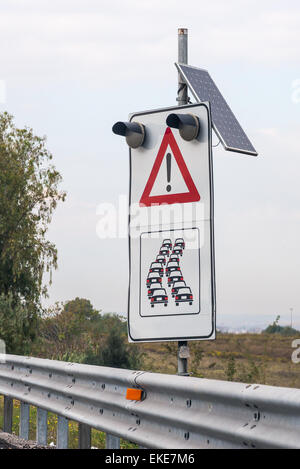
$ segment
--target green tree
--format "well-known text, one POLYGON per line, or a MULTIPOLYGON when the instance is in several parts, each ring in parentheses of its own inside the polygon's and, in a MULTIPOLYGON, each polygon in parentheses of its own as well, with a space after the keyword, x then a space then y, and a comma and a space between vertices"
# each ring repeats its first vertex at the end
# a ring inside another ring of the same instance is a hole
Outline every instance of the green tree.
POLYGON ((83 349, 83 342, 85 347, 88 340, 86 335, 93 330, 94 323, 96 319, 100 319, 100 315, 98 311, 94 309, 90 301, 82 298, 76 298, 63 304, 58 303, 51 307, 45 311, 39 324, 40 347, 40 351, 44 349, 43 345, 49 350, 54 349, 56 354, 59 356, 72 353, 81 353, 83 349))
POLYGON ((10 292, 6 295, 2 294, 0 296, 0 338, 5 341, 6 349, 6 353, 23 354, 29 354, 31 347, 31 341, 34 340, 37 323, 37 319, 34 311, 31 311, 29 308, 14 300, 13 296, 10 292))
MULTIPOLYGON (((46 239, 47 230, 58 202, 65 200, 65 193, 57 188, 62 179, 59 173, 51 163, 52 157, 51 153, 47 150, 45 137, 37 137, 30 128, 19 129, 15 126, 12 115, 3 112, 0 116, 0 296, 6 297, 10 308, 16 312, 22 309, 24 318, 24 342, 28 337, 33 338, 38 314, 41 307, 41 296, 47 296, 47 285, 51 280, 52 270, 57 267, 57 251, 55 245, 46 239), (43 281, 45 271, 49 273, 48 282, 43 281)), ((3 323, 1 328, 2 339, 6 341, 8 349, 11 344, 11 336, 5 329, 6 315, 10 316, 7 308, 0 304, 3 323)))
POLYGON ((62 315, 64 312, 72 314, 79 317, 83 320, 85 319, 88 320, 95 320, 98 316, 99 318, 99 311, 95 310, 92 305, 90 301, 86 299, 77 297, 73 300, 71 300, 65 303, 63 313, 62 311, 62 315))

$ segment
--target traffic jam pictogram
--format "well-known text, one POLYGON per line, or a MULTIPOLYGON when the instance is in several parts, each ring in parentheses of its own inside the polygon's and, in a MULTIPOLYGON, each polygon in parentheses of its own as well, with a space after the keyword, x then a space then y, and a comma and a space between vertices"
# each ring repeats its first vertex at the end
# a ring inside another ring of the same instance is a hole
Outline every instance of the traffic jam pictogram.
POLYGON ((158 304, 163 304, 166 308, 169 303, 169 297, 174 300, 175 305, 179 307, 179 303, 187 303, 191 306, 193 303, 193 295, 190 287, 186 283, 180 264, 180 257, 182 257, 185 247, 185 242, 183 238, 176 238, 173 245, 171 239, 164 239, 160 248, 156 261, 151 263, 146 281, 147 293, 152 308, 158 304), (163 278, 171 291, 167 294, 167 289, 164 287, 163 278), (163 265, 166 265, 164 269, 163 265))

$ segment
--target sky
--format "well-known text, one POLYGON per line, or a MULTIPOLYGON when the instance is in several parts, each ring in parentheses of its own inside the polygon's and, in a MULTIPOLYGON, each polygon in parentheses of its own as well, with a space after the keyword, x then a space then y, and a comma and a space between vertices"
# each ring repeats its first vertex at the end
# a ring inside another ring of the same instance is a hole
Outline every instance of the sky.
MULTIPOLYGON (((127 198, 129 169, 127 147, 123 140, 113 135, 110 129, 115 121, 126 120, 130 112, 176 105, 177 75, 174 63, 177 59, 177 28, 184 27, 189 29, 189 65, 207 68, 259 153, 257 158, 227 152, 219 145, 214 151, 216 268, 217 284, 217 318, 222 324, 227 317, 253 322, 260 314, 275 318, 278 313, 288 322, 291 307, 300 326, 300 249, 300 192, 299 183, 300 161, 300 5, 298 1, 234 0, 143 1, 131 0, 0 0, 0 110, 14 114, 17 126, 31 126, 37 135, 46 135, 48 148, 54 154, 54 163, 63 176, 61 188, 67 191, 67 201, 56 209, 47 237, 57 245, 59 268, 54 273, 46 305, 79 297, 89 298, 96 308, 106 312, 126 313, 128 284, 128 244, 125 232, 121 239, 99 239, 96 229, 99 218, 99 204, 112 202, 118 208, 119 198, 127 198)), ((121 216, 126 212, 126 204, 119 207, 121 216)))

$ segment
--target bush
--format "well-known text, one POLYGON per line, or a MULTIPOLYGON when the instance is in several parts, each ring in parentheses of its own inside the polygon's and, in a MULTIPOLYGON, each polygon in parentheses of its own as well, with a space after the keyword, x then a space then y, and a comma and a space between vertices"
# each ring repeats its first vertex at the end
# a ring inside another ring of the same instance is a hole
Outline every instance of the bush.
POLYGON ((299 331, 289 326, 281 326, 278 324, 280 317, 281 316, 277 316, 275 321, 264 330, 262 332, 266 334, 279 334, 285 336, 292 336, 299 335, 299 331))
POLYGON ((133 344, 126 344, 124 335, 123 335, 117 326, 109 331, 102 344, 96 352, 90 350, 85 357, 85 362, 90 364, 120 368, 135 369, 141 369, 143 362, 143 354, 141 354, 137 345, 133 344))

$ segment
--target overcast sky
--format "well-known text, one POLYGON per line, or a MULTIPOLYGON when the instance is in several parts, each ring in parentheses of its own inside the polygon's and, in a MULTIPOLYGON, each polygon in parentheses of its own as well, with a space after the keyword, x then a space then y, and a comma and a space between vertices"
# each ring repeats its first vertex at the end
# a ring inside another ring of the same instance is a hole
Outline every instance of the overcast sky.
POLYGON ((67 201, 58 208, 49 231, 49 238, 57 244, 59 255, 59 268, 54 274, 48 304, 80 296, 90 299, 94 306, 104 311, 125 312, 127 303, 128 271, 127 239, 100 240, 96 235, 97 207, 102 202, 118 203, 119 194, 128 195, 128 152, 123 140, 112 135, 111 126, 115 121, 126 119, 129 112, 176 105, 177 75, 174 64, 177 59, 177 27, 189 28, 189 64, 208 69, 260 154, 256 158, 225 152, 220 144, 214 152, 217 297, 218 318, 221 323, 228 314, 249 319, 260 314, 288 316, 292 306, 299 323, 300 311, 300 189, 299 184, 300 158, 300 1, 237 0, 192 0, 184 2, 177 0, 50 0, 0 0, 0 110, 6 110, 14 115, 18 126, 30 125, 39 135, 47 135, 49 149, 54 153, 54 160, 63 177, 63 188, 68 192, 67 201))

